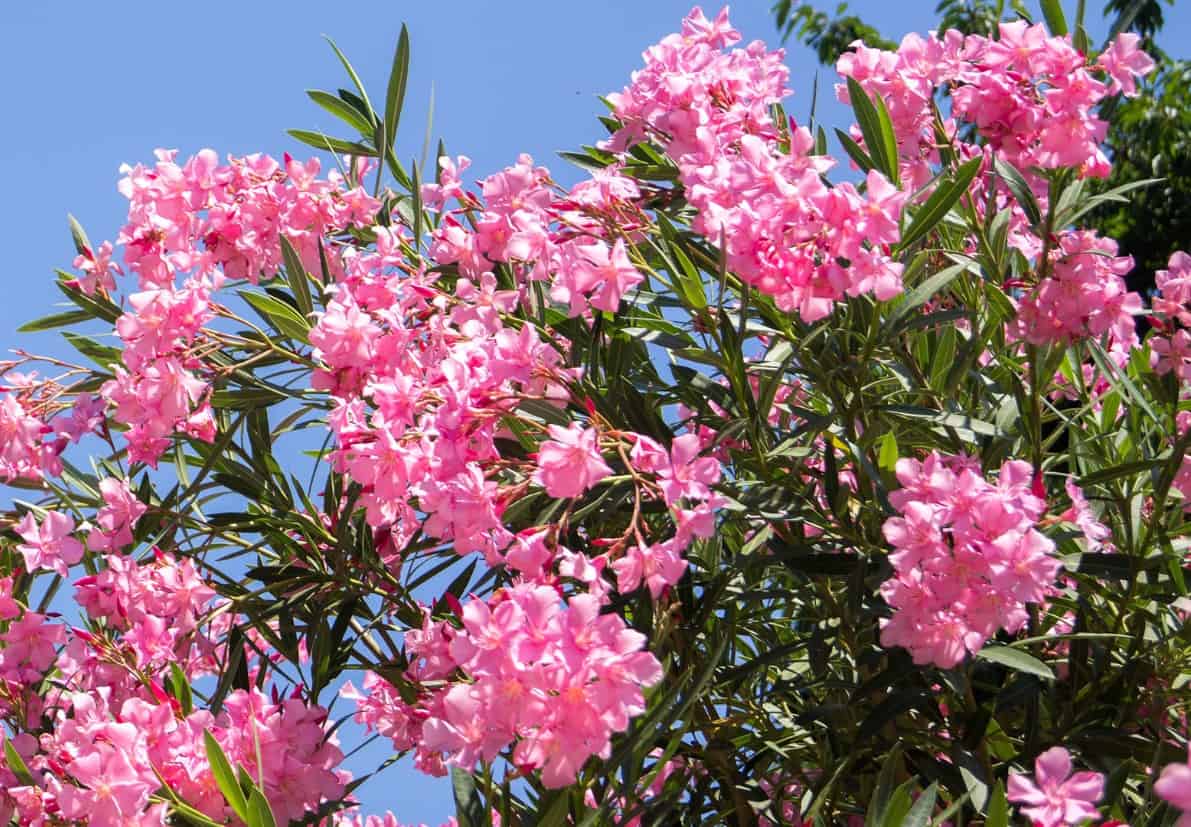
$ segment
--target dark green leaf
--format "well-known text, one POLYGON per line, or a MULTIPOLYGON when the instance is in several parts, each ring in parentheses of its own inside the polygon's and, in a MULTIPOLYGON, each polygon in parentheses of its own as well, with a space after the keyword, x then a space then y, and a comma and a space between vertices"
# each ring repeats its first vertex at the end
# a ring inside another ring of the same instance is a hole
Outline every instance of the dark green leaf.
POLYGON ((387 86, 384 122, 387 139, 390 147, 394 145, 402 111, 409 71, 410 51, 407 27, 403 23, 400 33, 387 86))
POLYGON ((452 788, 456 805, 456 818, 460 827, 488 827, 491 823, 488 812, 480 795, 476 788, 474 779, 470 773, 458 767, 453 767, 451 771, 452 788))
POLYGON ((332 40, 328 36, 327 41, 347 72, 358 92, 364 108, 364 113, 374 125, 378 120, 375 110, 370 101, 362 81, 346 57, 332 40))
POLYGON ((287 134, 304 144, 323 151, 363 157, 377 157, 377 152, 369 146, 356 142, 331 137, 315 131, 296 129, 289 129, 287 134))
POLYGON ((248 802, 244 795, 232 766, 218 743, 210 732, 204 732, 204 739, 206 753, 212 774, 220 790, 235 813, 245 822, 249 822, 249 811, 248 802))
POLYGON ((970 160, 964 164, 951 176, 940 181, 931 195, 915 214, 911 223, 899 243, 899 248, 904 249, 927 234, 941 221, 964 194, 968 192, 971 182, 979 171, 983 161, 981 156, 970 160))
POLYGON ((8 738, 4 738, 4 747, 5 763, 10 771, 26 786, 35 787, 36 783, 32 774, 22 757, 17 751, 8 738))
POLYGON ((287 303, 266 294, 243 290, 238 293, 247 302, 267 321, 278 331, 284 335, 301 342, 307 342, 311 323, 303 317, 287 303))
POLYGON ((366 136, 371 133, 372 127, 366 116, 349 103, 327 92, 319 90, 307 90, 306 94, 316 103, 325 110, 359 131, 366 136))
POLYGON ((91 256, 93 253, 93 249, 86 234, 81 225, 72 215, 68 214, 68 221, 70 228, 73 243, 77 253, 84 256, 91 256))
POLYGON ((898 153, 896 139, 888 112, 881 97, 870 98, 857 81, 849 76, 847 80, 850 101, 869 154, 876 168, 897 186, 899 182, 898 153))
POLYGON ((287 278, 292 290, 295 301, 304 316, 308 316, 313 310, 313 304, 309 284, 309 276, 303 264, 299 255, 288 238, 282 235, 280 241, 287 278))
POLYGON ((43 331, 65 326, 75 325, 87 321, 94 317, 90 312, 83 310, 74 310, 45 316, 17 327, 17 333, 22 333, 43 331))
POLYGON ((106 368, 122 363, 122 351, 118 348, 102 344, 88 337, 73 333, 65 330, 62 335, 78 351, 101 367, 106 368))
POLYGON ((1061 0, 1039 0, 1045 20, 1050 31, 1053 35, 1059 37, 1068 34, 1068 25, 1062 7, 1061 0))
POLYGON ((1019 171, 1011 164, 997 157, 995 161, 995 170, 1005 183, 1025 213, 1033 228, 1037 228, 1042 218, 1040 207, 1029 185, 1019 171))
POLYGON ((1021 672, 1034 675, 1049 680, 1054 680, 1054 672, 1044 663, 1026 652, 1011 647, 993 644, 986 646, 975 655, 979 658, 1000 664, 1021 672))

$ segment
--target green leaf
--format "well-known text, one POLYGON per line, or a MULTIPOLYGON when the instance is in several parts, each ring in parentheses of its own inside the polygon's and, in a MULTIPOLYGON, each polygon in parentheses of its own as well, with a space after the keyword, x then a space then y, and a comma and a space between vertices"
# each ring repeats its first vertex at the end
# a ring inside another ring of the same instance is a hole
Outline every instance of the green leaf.
POLYGON ((248 798, 248 816, 245 820, 250 827, 277 827, 275 817, 267 800, 259 788, 253 786, 248 798))
POLYGON ((1022 174, 1011 164, 997 157, 995 161, 995 169, 1026 214, 1027 218, 1030 222, 1032 227, 1037 228, 1041 221, 1041 211, 1037 201, 1029 185, 1022 174))
POLYGON ((299 255, 288 238, 281 234, 280 241, 287 278, 297 304, 303 315, 307 316, 313 312, 313 304, 309 284, 309 276, 303 264, 299 255))
POLYGON ((93 249, 87 236, 80 223, 75 219, 73 215, 69 214, 67 216, 74 246, 79 255, 89 256, 93 254, 93 249))
POLYGON ((46 316, 26 323, 17 328, 18 333, 38 332, 77 324, 88 321, 94 316, 86 310, 73 310, 46 316))
POLYGON ((880 171, 895 185, 899 185, 898 153, 896 139, 888 112, 881 97, 870 98, 857 81, 850 77, 847 79, 849 98, 868 151, 876 168, 880 171))
POLYGON ((372 127, 366 116, 346 101, 327 92, 319 90, 307 90, 306 93, 308 97, 325 110, 359 131, 366 136, 371 133, 372 127))
POLYGON ((460 827, 488 827, 491 823, 487 809, 475 785, 474 779, 470 773, 458 767, 453 767, 451 773, 452 788, 456 805, 456 818, 460 827))
POLYGON ((287 303, 266 294, 242 290, 238 294, 278 331, 284 335, 301 342, 307 342, 311 323, 303 317, 287 303))
POLYGON ((1079 481, 1081 488, 1085 488, 1124 477, 1133 476, 1140 473, 1148 473, 1163 466, 1163 460, 1153 459, 1120 464, 1099 470, 1082 476, 1079 481))
POLYGON ((985 820, 985 827, 1009 827, 1009 807, 1004 786, 998 780, 989 799, 987 813, 985 820))
POLYGON ((204 741, 208 760, 212 774, 220 790, 235 813, 245 822, 249 822, 249 811, 248 802, 236 778, 236 774, 221 747, 210 732, 204 732, 204 741))
POLYGON ((400 33, 387 86, 384 121, 387 140, 390 146, 394 145, 402 111, 409 71, 410 51, 407 27, 403 23, 400 33))
POLYGON ((1101 193, 1078 200, 1067 208, 1058 212, 1054 222, 1055 226, 1065 226, 1073 224, 1089 212, 1106 203, 1112 202, 1121 203, 1128 203, 1129 199, 1124 196, 1130 192, 1160 183, 1163 179, 1157 178, 1132 181, 1101 193))
POLYGON ((969 191, 970 184, 980 169, 983 159, 977 156, 964 164, 948 179, 940 181, 931 195, 916 213, 898 245, 899 249, 904 249, 930 232, 947 214, 963 195, 969 191))
POLYGON ((193 709, 193 699, 189 681, 184 673, 177 663, 170 661, 170 683, 173 696, 178 700, 184 715, 189 715, 193 709))
POLYGON ((865 820, 866 827, 880 827, 883 823, 884 817, 894 791, 894 780, 901 762, 901 756, 902 748, 900 742, 895 742, 884 758, 869 804, 865 820))
POLYGON ((308 130, 290 129, 286 134, 307 145, 323 151, 363 157, 376 157, 377 153, 373 148, 361 143, 330 137, 322 133, 308 130))
POLYGON ((1054 671, 1044 663, 1031 655, 1019 649, 1001 645, 988 645, 975 655, 979 658, 1006 666, 1014 670, 1033 675, 1049 680, 1055 680, 1054 671))
POLYGON ((378 123, 376 113, 369 99, 362 81, 348 60, 331 38, 327 37, 327 41, 347 72, 358 92, 366 110, 364 113, 372 124, 378 123))
POLYGON ((247 410, 270 406, 289 398, 287 395, 267 387, 247 387, 234 389, 213 391, 211 402, 213 406, 220 409, 247 410))
POLYGON ((79 352, 100 366, 106 369, 122 362, 122 351, 118 348, 102 344, 88 337, 65 330, 62 335, 79 352))
POLYGON ((881 468, 892 471, 895 467, 897 462, 900 457, 899 448, 896 436, 894 432, 890 429, 882 438, 878 461, 881 468))
POLYGON ((850 157, 862 171, 867 172, 875 167, 874 161, 869 156, 848 134, 837 128, 836 127, 835 133, 842 146, 850 157))
POLYGON ((36 786, 35 780, 31 772, 21 756, 16 750, 9 739, 5 737, 4 742, 4 750, 5 762, 10 771, 26 786, 36 786))
POLYGON ((1061 0, 1040 0, 1041 8, 1048 27, 1052 35, 1059 37, 1068 34, 1069 29, 1067 23, 1061 4, 1061 0))
MULTIPOLYGON (((898 827, 926 827, 930 822, 937 798, 938 785, 935 781, 917 799, 898 827)), ((895 827, 891 823, 886 827, 895 827)))
POLYGON ((101 319, 112 324, 122 315, 121 309, 105 297, 97 296, 88 296, 78 289, 67 286, 66 282, 75 280, 77 276, 62 270, 56 270, 59 277, 57 285, 61 292, 74 304, 91 314, 92 317, 101 319))
POLYGON ((970 417, 964 414, 944 412, 908 405, 886 405, 880 409, 902 417, 923 420, 944 428, 951 428, 966 435, 977 435, 995 437, 1008 437, 1009 435, 992 423, 970 417))
POLYGON ((971 264, 963 263, 947 267, 924 281, 911 290, 883 324, 882 337, 898 333, 903 325, 917 309, 929 301, 962 273, 972 268, 971 264))

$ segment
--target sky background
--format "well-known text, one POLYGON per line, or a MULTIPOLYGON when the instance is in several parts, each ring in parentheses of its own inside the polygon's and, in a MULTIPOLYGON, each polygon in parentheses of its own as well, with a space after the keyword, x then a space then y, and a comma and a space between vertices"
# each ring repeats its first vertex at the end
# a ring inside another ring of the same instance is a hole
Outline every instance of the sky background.
MULTIPOLYGON (((472 157, 471 180, 498 170, 526 151, 568 183, 579 174, 554 153, 602 138, 598 96, 624 87, 644 48, 680 26, 691 0, 599 0, 593 3, 524 0, 331 4, 288 0, 207 0, 198 3, 127 0, 63 0, 26 3, 0 2, 0 67, 6 116, 0 124, 0 168, 6 171, 6 197, 0 199, 0 248, 8 258, 0 275, 0 342, 16 344, 16 326, 53 311, 61 296, 53 286, 53 267, 68 268, 74 255, 66 221, 68 211, 80 220, 94 243, 113 238, 125 217, 126 203, 116 190, 120 163, 152 162, 154 147, 178 148, 183 157, 205 147, 239 155, 258 151, 307 157, 313 153, 284 134, 288 128, 318 129, 347 138, 346 128, 306 98, 302 90, 349 85, 322 34, 331 36, 352 61, 376 100, 382 100, 394 45, 402 22, 410 26, 412 67, 398 145, 402 159, 416 158, 422 150, 431 86, 434 90, 433 140, 443 139, 448 152, 472 157), (330 9, 352 9, 335 17, 330 9)), ((358 794, 368 813, 392 809, 403 822, 437 824, 454 812, 447 780, 421 776, 405 761, 365 784, 358 794)), ((791 43, 787 57, 794 96, 785 109, 801 122, 808 116, 814 74, 820 73, 819 119, 843 127, 848 119, 831 92, 835 73, 819 68, 809 49, 791 43)), ((926 31, 934 25, 934 0, 855 0, 849 8, 894 41, 909 31, 926 31)), ((768 0, 743 0, 732 6, 732 20, 745 38, 778 42, 768 0)), ((1191 3, 1166 11, 1167 23, 1159 43, 1181 58, 1191 31, 1191 3)), ((22 335, 20 346, 49 353, 63 352, 53 333, 22 335)), ((388 755, 377 743, 348 762, 360 774, 388 755)), ((1096 42, 1108 26, 1097 17, 1101 0, 1090 0, 1088 27, 1096 42)), ((349 749, 357 733, 344 730, 344 746, 349 749)))

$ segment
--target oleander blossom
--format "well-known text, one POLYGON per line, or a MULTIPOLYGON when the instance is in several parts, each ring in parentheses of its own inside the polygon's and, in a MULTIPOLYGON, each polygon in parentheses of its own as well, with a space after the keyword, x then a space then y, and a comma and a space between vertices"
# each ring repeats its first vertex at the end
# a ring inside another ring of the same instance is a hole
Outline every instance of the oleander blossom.
POLYGON ((1184 384, 1191 383, 1191 256, 1182 251, 1177 251, 1170 257, 1167 268, 1156 272, 1155 281, 1157 292, 1152 301, 1152 310, 1155 316, 1152 320, 1154 332, 1148 340, 1151 352, 1151 365, 1158 374, 1174 373, 1175 377, 1184 384))
POLYGON ((364 693, 347 684, 343 694, 357 703, 357 721, 389 737, 397 750, 417 749, 416 764, 424 771, 441 774, 447 765, 472 769, 479 760, 490 762, 504 753, 519 767, 540 771, 542 783, 553 788, 569 785, 590 756, 609 757, 612 734, 626 730, 630 720, 645 710, 642 690, 661 679, 661 664, 644 648, 645 636, 628 628, 618 614, 600 614, 600 599, 583 593, 563 601, 553 587, 522 582, 498 593, 486 601, 474 598, 462 607, 461 626, 427 621, 421 633, 407 636, 407 647, 415 663, 409 676, 423 681, 451 678, 443 688, 422 690, 415 703, 409 703, 386 681, 373 675, 365 678, 364 693))
POLYGON ((1096 804, 1104 794, 1104 775, 1088 771, 1074 772, 1070 754, 1064 747, 1055 746, 1037 756, 1033 780, 1019 773, 1009 773, 1007 796, 1009 801, 1021 804, 1021 813, 1039 827, 1064 827, 1068 825, 1079 825, 1099 816, 1096 804))
MULTIPOLYGON (((338 172, 319 179, 319 162, 277 161, 265 155, 231 156, 222 164, 214 151, 206 148, 179 165, 176 150, 158 150, 156 165, 123 166, 119 190, 129 201, 128 221, 117 238, 128 273, 136 277, 138 290, 127 295, 128 310, 116 321, 116 332, 125 344, 121 362, 99 392, 115 409, 115 419, 130 426, 125 435, 131 459, 155 465, 176 431, 210 442, 216 430, 209 402, 211 376, 198 353, 207 338, 205 326, 216 316, 211 297, 229 279, 256 282, 275 275, 282 261, 281 237, 293 244, 307 268, 318 271, 321 240, 345 228, 370 224, 379 204, 358 187, 349 187, 338 172)), ((84 275, 70 283, 87 295, 114 291, 120 268, 111 263, 112 245, 105 241, 96 252, 86 249, 74 262, 84 275)))
MULTIPOLYGON (((1155 63, 1139 48, 1136 34, 1120 34, 1093 64, 1073 46, 1070 37, 1049 35, 1044 25, 1020 21, 1000 22, 996 39, 954 31, 906 36, 895 52, 875 49, 858 42, 837 61, 837 72, 858 82, 868 94, 880 97, 887 107, 895 134, 904 177, 918 187, 932 178, 931 166, 940 163, 933 102, 940 87, 950 90, 951 116, 941 122, 943 133, 954 139, 961 125, 972 125, 990 148, 1019 169, 1074 167, 1081 175, 1107 176, 1110 165, 1100 146, 1108 126, 1096 113, 1097 105, 1114 93, 1136 94, 1136 80, 1152 71, 1155 63)), ((839 99, 847 102, 847 86, 837 85, 839 99)))
POLYGON ((821 176, 835 164, 831 158, 813 154, 814 140, 805 126, 774 121, 770 108, 789 94, 782 50, 770 51, 759 41, 725 52, 724 47, 741 40, 723 11, 711 25, 698 7, 684 20, 682 32, 669 35, 643 53, 645 65, 622 92, 607 96, 621 127, 606 146, 621 152, 642 141, 656 141, 675 163, 686 198, 696 211, 691 227, 713 244, 723 245, 729 268, 749 284, 772 297, 781 310, 798 312, 805 321, 823 318, 845 297, 867 294, 884 301, 901 293, 901 265, 889 257, 889 247, 899 240, 898 222, 906 196, 876 171, 868 173, 863 192, 848 181, 829 188, 821 176))
POLYGON ((1060 234, 1058 246, 1050 252, 1050 275, 1017 302, 1018 313, 1009 330, 1013 336, 1033 344, 1068 343, 1086 338, 1097 338, 1107 335, 1126 352, 1137 345, 1133 316, 1142 313, 1141 297, 1127 290, 1123 276, 1133 269, 1132 257, 1117 257, 1118 246, 1112 239, 1100 238, 1092 231, 1068 231, 1060 234))
POLYGON ((1175 824, 1175 827, 1191 827, 1191 764, 1187 763, 1173 763, 1164 767, 1160 776, 1154 784, 1154 792, 1162 799, 1183 813, 1175 824))
POLYGON ((1015 634, 1027 621, 1026 604, 1042 601, 1062 565, 1053 555, 1054 544, 1035 528, 1047 504, 1032 492, 1033 470, 1026 461, 1005 461, 993 482, 986 480, 970 457, 946 457, 932 451, 924 460, 900 459, 895 470, 903 489, 890 493, 890 501, 901 515, 885 521, 883 534, 894 550, 888 555, 895 574, 879 588, 894 614, 881 622, 882 645, 908 648, 916 663, 950 668, 978 649, 1001 628, 1015 634))

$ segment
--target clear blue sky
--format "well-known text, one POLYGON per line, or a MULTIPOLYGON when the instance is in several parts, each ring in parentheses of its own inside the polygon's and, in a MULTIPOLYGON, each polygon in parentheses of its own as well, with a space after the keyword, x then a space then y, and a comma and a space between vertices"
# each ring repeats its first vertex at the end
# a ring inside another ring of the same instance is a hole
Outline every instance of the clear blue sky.
MULTIPOLYGON (((318 128, 340 135, 339 124, 303 96, 303 89, 346 86, 342 71, 319 35, 332 35, 377 96, 381 98, 396 37, 403 20, 411 28, 413 64, 399 146, 405 159, 420 153, 431 83, 435 91, 434 136, 445 141, 449 153, 470 155, 476 177, 495 171, 526 151, 568 180, 567 165, 553 154, 601 137, 595 96, 622 88, 646 46, 677 28, 691 0, 600 0, 590 3, 531 0, 325 4, 294 0, 206 0, 200 3, 63 0, 0 5, 0 77, 4 77, 6 118, 0 133, 0 165, 7 173, 4 198, 0 198, 0 247, 7 257, 0 306, 0 351, 16 343, 15 327, 53 310, 53 267, 68 267, 73 256, 65 216, 72 211, 95 242, 114 237, 127 207, 115 188, 121 162, 151 161, 154 147, 176 147, 185 155, 207 146, 224 153, 310 154, 283 133, 286 128, 318 128)), ((368 811, 394 810, 404 821, 438 823, 453 811, 448 785, 399 764, 360 790, 368 811)), ((856 0, 850 8, 890 37, 933 27, 935 0, 856 0)), ((817 65, 808 50, 792 45, 788 56, 795 96, 787 111, 804 121, 817 65)), ((733 5, 733 21, 747 39, 777 40, 767 0, 742 0, 733 5)), ((1191 13, 1185 5, 1169 10, 1162 42, 1179 57, 1191 33, 1191 13)), ((846 118, 830 93, 832 73, 822 73, 820 118, 842 125, 846 118)), ((58 352, 52 333, 23 337, 21 346, 58 352)), ((1088 20, 1094 38, 1107 27, 1101 20, 1088 20)), ((377 748, 360 756, 382 760, 386 751, 377 748)), ((1089 15, 1099 11, 1100 0, 1090 0, 1089 15)), ((367 761, 352 766, 367 772, 367 761)))

